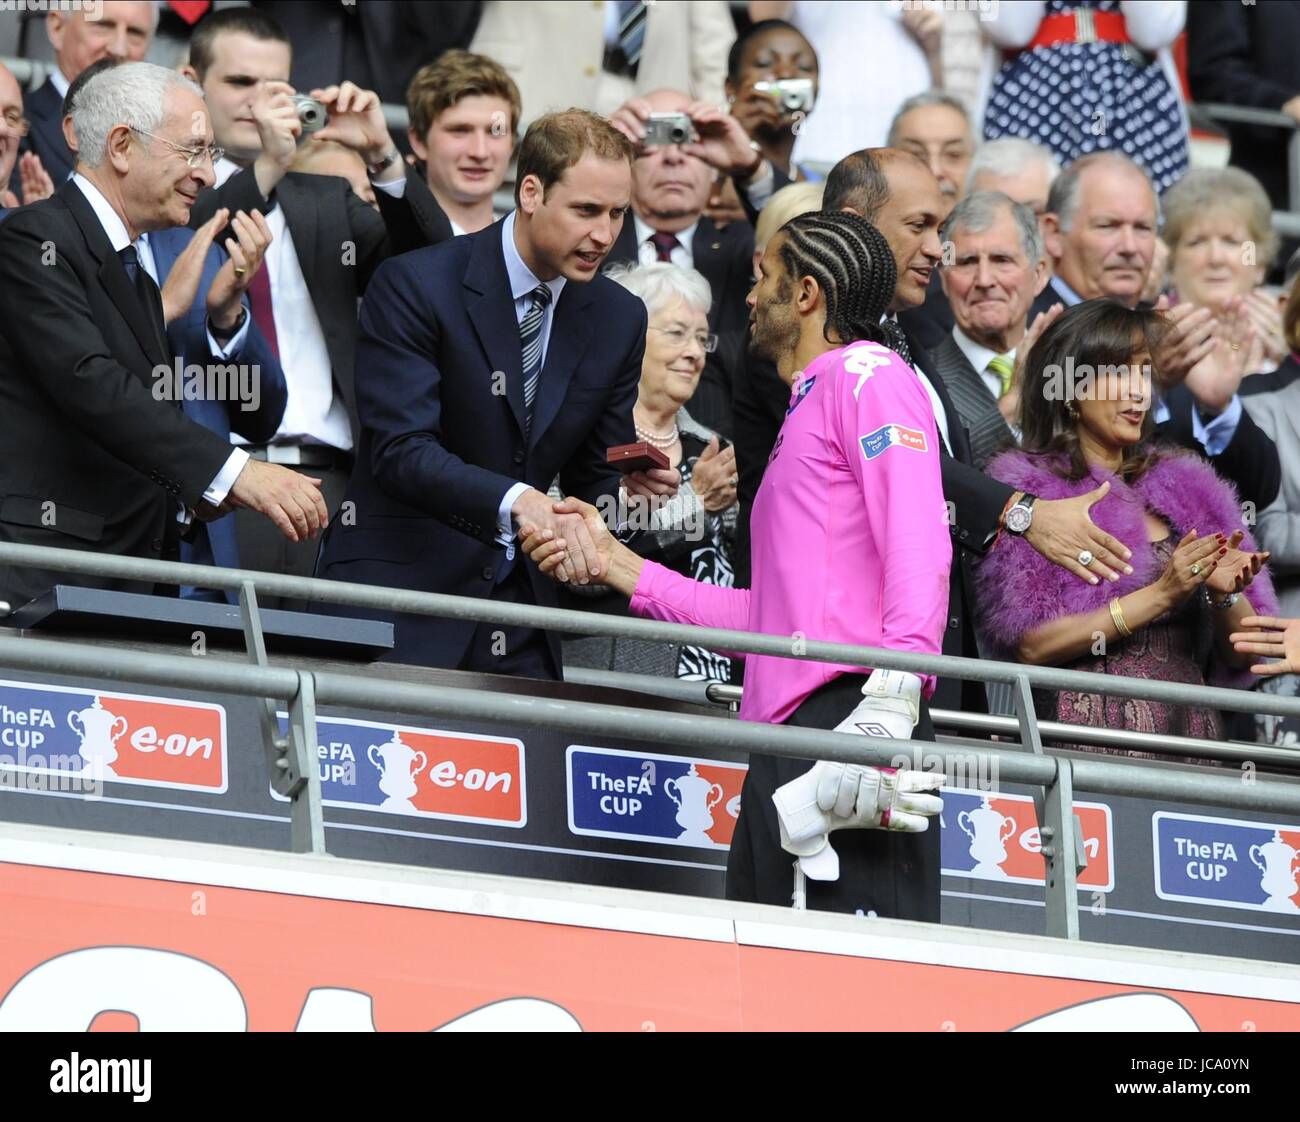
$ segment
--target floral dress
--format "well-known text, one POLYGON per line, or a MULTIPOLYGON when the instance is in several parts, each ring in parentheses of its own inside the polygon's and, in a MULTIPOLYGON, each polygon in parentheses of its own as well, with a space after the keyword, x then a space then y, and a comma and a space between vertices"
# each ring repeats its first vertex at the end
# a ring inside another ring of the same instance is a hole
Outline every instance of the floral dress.
MULTIPOLYGON (((1165 682, 1204 684, 1212 625, 1210 610, 1201 595, 1193 595, 1178 608, 1135 630, 1132 636, 1109 643, 1105 654, 1081 658, 1062 668, 1165 682)), ((1218 710, 1066 690, 1057 691, 1035 691, 1036 705, 1044 719, 1095 727, 1216 740, 1223 739, 1222 719, 1218 710)), ((1179 539, 1172 535, 1152 545, 1162 568, 1168 563, 1179 539)), ((1135 758, 1202 763, 1200 759, 1129 750, 1122 753, 1135 758)), ((1084 745, 1068 745, 1080 751, 1115 755, 1116 749, 1084 745)))

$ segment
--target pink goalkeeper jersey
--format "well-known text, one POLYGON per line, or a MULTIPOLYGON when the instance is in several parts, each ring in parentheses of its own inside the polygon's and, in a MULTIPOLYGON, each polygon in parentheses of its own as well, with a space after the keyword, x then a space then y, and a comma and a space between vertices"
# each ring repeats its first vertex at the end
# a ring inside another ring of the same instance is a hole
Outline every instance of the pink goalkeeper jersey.
MULTIPOLYGON (((880 344, 860 342, 819 355, 799 377, 751 513, 752 591, 698 583, 653 562, 646 562, 630 605, 632 613, 665 621, 774 634, 798 640, 819 640, 938 654, 946 621, 952 548, 941 480, 940 447, 932 405, 916 373, 897 355, 880 344)), ((809 694, 838 675, 866 668, 750 654, 747 658, 741 718, 755 721, 783 723, 809 694)), ((934 677, 928 677, 924 692, 933 692, 934 677)))

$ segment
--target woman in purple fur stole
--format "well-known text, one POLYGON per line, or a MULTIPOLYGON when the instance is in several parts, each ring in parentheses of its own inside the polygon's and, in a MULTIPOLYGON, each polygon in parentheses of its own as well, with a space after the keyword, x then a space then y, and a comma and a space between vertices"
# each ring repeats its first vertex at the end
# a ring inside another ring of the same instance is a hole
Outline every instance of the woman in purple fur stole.
MULTIPOLYGON (((1094 521, 1132 549, 1131 563, 1117 581, 1086 582, 1043 558, 1021 538, 1004 531, 977 572, 982 630, 996 658, 1146 679, 1250 688, 1249 656, 1234 651, 1228 637, 1248 615, 1275 615, 1275 598, 1264 562, 1244 524, 1248 520, 1233 490, 1202 458, 1152 442, 1152 357, 1165 324, 1160 314, 1094 299, 1067 310, 1043 334, 1027 357, 1021 396, 1022 447, 999 455, 987 466, 991 475, 1030 495, 1046 499, 1070 498, 1109 482, 1109 489, 1091 510, 1094 521)), ((1100 692, 1036 693, 1041 718, 1083 725, 1203 738, 1222 738, 1222 724, 1217 710, 1113 697, 1100 692)), ((1132 756, 1170 757, 1130 751, 1132 756)))

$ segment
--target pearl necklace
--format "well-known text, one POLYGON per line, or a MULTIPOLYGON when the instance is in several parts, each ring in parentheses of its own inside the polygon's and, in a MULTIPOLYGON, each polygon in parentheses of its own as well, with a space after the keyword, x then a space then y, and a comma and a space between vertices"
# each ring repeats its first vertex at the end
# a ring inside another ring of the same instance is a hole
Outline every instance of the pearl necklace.
POLYGON ((634 420, 634 426, 637 437, 654 447, 665 450, 669 449, 677 443, 680 437, 679 429, 675 421, 670 435, 664 435, 656 434, 644 428, 634 420))

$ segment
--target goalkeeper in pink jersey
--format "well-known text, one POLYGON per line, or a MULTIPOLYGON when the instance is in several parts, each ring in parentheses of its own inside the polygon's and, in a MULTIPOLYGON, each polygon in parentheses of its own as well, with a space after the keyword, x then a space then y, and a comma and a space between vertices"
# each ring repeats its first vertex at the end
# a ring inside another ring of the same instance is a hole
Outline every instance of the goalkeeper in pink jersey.
MULTIPOLYGON (((914 370, 887 345, 892 325, 881 321, 896 289, 895 262, 887 242, 871 224, 851 213, 820 213, 794 218, 769 242, 751 295, 752 351, 772 360, 792 391, 790 405, 752 510, 752 589, 742 590, 702 584, 638 556, 610 536, 593 507, 565 499, 565 510, 583 509, 601 554, 600 581, 629 596, 633 614, 674 622, 932 654, 940 653, 947 610, 952 549, 941 480, 940 445, 931 403, 914 370)), ((926 829, 940 808, 941 777, 913 771, 755 755, 751 759, 727 870, 728 898, 814 908, 937 922, 939 918, 939 832, 926 829)), ((933 678, 904 672, 748 655, 740 718, 896 738, 934 739, 923 699, 933 691, 933 678)), ((525 549, 549 574, 565 554, 565 543, 521 530, 525 549)))

